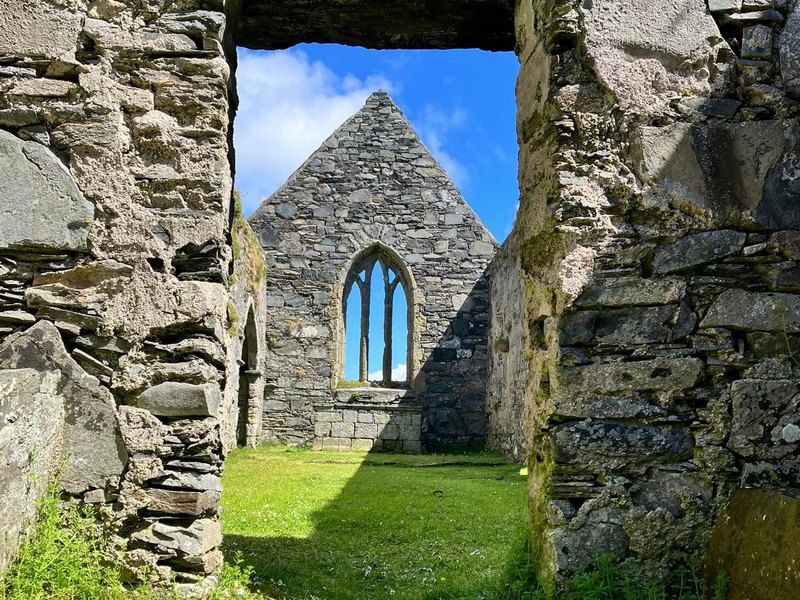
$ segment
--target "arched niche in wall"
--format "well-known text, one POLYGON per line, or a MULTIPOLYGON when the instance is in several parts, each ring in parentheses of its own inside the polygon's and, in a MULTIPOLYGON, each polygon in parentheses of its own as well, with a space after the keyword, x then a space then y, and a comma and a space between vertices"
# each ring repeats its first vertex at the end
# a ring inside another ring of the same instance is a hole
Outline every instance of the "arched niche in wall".
POLYGON ((385 386, 411 386, 416 370, 414 366, 418 354, 415 341, 419 336, 415 334, 416 316, 418 309, 418 300, 413 275, 397 252, 385 245, 376 242, 358 253, 340 279, 341 301, 338 321, 337 362, 335 385, 345 379, 345 364, 346 346, 349 340, 358 340, 358 382, 367 385, 371 378, 368 359, 370 347, 379 344, 383 347, 379 382, 385 386), (406 331, 405 376, 401 379, 393 377, 393 343, 396 323, 395 312, 395 298, 402 293, 406 304, 405 317, 406 331), (373 296, 374 285, 380 282, 382 286, 383 309, 382 332, 371 331, 370 315, 377 300, 373 296), (359 297, 357 325, 358 336, 348 336, 347 328, 348 314, 354 307, 347 305, 353 293, 359 297))
POLYGON ((259 368, 259 335, 255 315, 254 307, 251 305, 248 310, 239 365, 239 389, 236 434, 238 446, 246 446, 255 444, 254 435, 257 435, 258 419, 251 409, 256 407, 257 396, 261 392, 258 384, 262 380, 259 368))

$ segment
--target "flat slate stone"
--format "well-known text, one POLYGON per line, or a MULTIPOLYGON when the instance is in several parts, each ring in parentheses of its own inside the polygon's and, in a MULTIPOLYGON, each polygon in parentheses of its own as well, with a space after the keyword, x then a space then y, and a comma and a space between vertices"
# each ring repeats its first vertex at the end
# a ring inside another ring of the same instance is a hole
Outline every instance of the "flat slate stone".
POLYGON ((40 144, 30 141, 24 141, 5 131, 0 130, 0 171, 3 175, 0 179, 0 248, 23 247, 83 251, 87 249, 88 228, 93 219, 94 207, 81 193, 69 172, 52 152, 40 144))
POLYGON ((701 327, 721 327, 731 329, 754 331, 771 331, 791 333, 800 332, 800 296, 794 294, 749 292, 741 289, 731 289, 723 292, 712 305, 701 323, 701 327))
POLYGON ((584 421, 561 425, 554 428, 551 433, 555 448, 557 463, 578 463, 584 466, 595 466, 604 469, 624 469, 625 467, 644 464, 651 461, 676 461, 692 456, 693 442, 691 435, 683 430, 674 428, 623 424, 612 422, 584 421))
POLYGON ((655 271, 662 274, 675 272, 687 269, 711 262, 738 252, 743 248, 746 240, 746 233, 730 230, 718 230, 689 235, 670 245, 664 247, 656 253, 653 263, 655 271))
POLYGON ((215 384, 193 384, 178 382, 164 382, 148 389, 139 396, 135 406, 149 411, 156 416, 176 417, 181 416, 218 416, 221 399, 219 387, 215 384))

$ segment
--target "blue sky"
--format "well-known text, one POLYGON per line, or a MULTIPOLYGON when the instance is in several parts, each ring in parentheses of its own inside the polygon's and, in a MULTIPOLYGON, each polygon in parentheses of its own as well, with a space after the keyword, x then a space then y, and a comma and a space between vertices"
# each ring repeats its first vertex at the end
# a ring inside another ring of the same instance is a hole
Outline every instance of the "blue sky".
MULTIPOLYGON (((447 171, 475 212, 499 242, 510 233, 518 202, 514 85, 519 65, 514 53, 492 53, 475 50, 424 51, 388 50, 380 51, 334 45, 303 44, 282 52, 252 51, 239 48, 237 82, 240 104, 234 126, 234 145, 236 153, 235 187, 241 191, 245 216, 251 215, 262 199, 272 194, 338 126, 358 110, 372 92, 381 88, 389 92, 428 148, 447 171)), ((381 369, 382 345, 382 314, 371 319, 370 372, 381 369)), ((358 359, 358 327, 349 327, 347 337, 346 378, 357 379, 358 359)), ((393 365, 405 367, 405 319, 398 314, 394 320, 393 365)), ((382 303, 382 290, 371 295, 382 303)), ((396 314, 404 303, 397 302, 396 314)), ((348 312, 358 314, 355 305, 348 312)))
POLYGON ((448 172, 472 208, 500 242, 509 234, 518 202, 514 84, 519 65, 514 53, 493 53, 476 50, 423 51, 389 50, 380 51, 334 45, 303 44, 284 51, 252 51, 240 48, 237 84, 241 104, 234 125, 234 143, 237 159, 235 184, 242 194, 246 216, 254 212, 262 198, 270 196, 335 129, 361 107, 369 94, 378 89, 387 90, 430 150, 448 172))

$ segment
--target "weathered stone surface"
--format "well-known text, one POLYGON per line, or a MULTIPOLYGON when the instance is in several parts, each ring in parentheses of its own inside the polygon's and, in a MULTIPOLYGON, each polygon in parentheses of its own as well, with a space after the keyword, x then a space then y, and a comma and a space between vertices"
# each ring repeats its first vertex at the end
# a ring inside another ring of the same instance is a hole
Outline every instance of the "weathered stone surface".
POLYGON ((121 434, 130 453, 160 453, 164 448, 164 438, 167 434, 167 428, 147 410, 129 406, 120 406, 119 411, 119 423, 121 434))
POLYGON ((41 372, 31 369, 0 370, 0 512, 3 524, 0 536, 0 573, 5 569, 13 558, 22 536, 29 531, 30 526, 36 515, 36 503, 45 492, 49 481, 58 468, 64 424, 64 398, 57 393, 59 375, 55 372, 41 372))
POLYGON ((611 422, 586 422, 559 425, 551 431, 557 461, 561 464, 579 465, 583 468, 600 469, 601 471, 635 469, 650 462, 675 462, 692 456, 693 439, 686 431, 676 428, 630 425, 611 422))
POLYGON ((156 488, 150 488, 139 492, 145 508, 150 513, 170 515, 198 516, 209 513, 216 513, 218 508, 220 493, 212 491, 197 491, 171 490, 156 488))
POLYGON ((688 322, 680 319, 681 307, 673 305, 642 307, 596 311, 580 311, 564 318, 562 328, 562 343, 569 346, 581 344, 639 344, 671 342, 689 334, 696 320, 687 316, 688 322))
POLYGON ((765 59, 770 57, 772 53, 773 41, 773 28, 762 24, 749 27, 745 27, 743 32, 742 49, 742 57, 752 59, 765 59))
POLYGON ((574 305, 586 308, 604 306, 612 307, 667 304, 679 302, 685 296, 686 284, 684 280, 675 278, 651 279, 624 278, 616 279, 586 288, 576 300, 574 305))
POLYGON ((36 142, 26 142, 5 131, 0 131, 0 170, 3 174, 0 184, 0 217, 0 247, 29 247, 81 251, 87 248, 88 227, 94 216, 94 207, 81 193, 70 174, 53 153, 36 142))
POLYGON ((143 530, 135 533, 130 537, 134 539, 165 548, 178 551, 185 555, 200 556, 216 548, 222 541, 221 523, 217 520, 207 519, 197 519, 187 527, 157 522, 143 530))
POLYGON ((793 333, 800 332, 800 296, 792 294, 750 292, 739 289, 725 290, 711 306, 701 323, 701 327, 721 327, 741 330, 786 332, 793 333))
POLYGON ((765 186, 772 176, 777 164, 787 164, 786 149, 795 146, 794 122, 758 121, 742 123, 676 123, 663 127, 642 127, 637 131, 632 144, 634 163, 638 175, 652 186, 645 195, 654 201, 695 207, 722 225, 755 219, 765 224, 780 211, 783 204, 780 198, 764 197, 765 186), (751 151, 755 146, 761 150, 756 154, 751 151))
POLYGON ((60 9, 45 0, 8 0, 4 2, 0 23, 0 55, 24 55, 47 58, 74 58, 74 51, 76 47, 82 19, 80 14, 66 9, 60 9))
POLYGON ((115 403, 109 391, 101 385, 96 378, 86 373, 67 353, 57 329, 49 321, 41 321, 27 330, 8 337, 0 346, 0 368, 31 368, 44 373, 53 372, 59 374, 58 393, 64 397, 65 426, 63 443, 65 462, 61 475, 61 481, 65 490, 72 493, 80 493, 89 488, 102 488, 118 480, 127 462, 127 454, 118 427, 115 403))
POLYGON ((727 597, 731 600, 769 600, 794 597, 800 587, 800 572, 797 568, 800 558, 800 501, 793 492, 781 490, 751 490, 736 490, 716 523, 707 560, 706 581, 712 585, 718 573, 723 573, 727 582, 727 597))
POLYGON ((796 4, 792 9, 786 22, 779 40, 780 67, 785 83, 790 86, 800 86, 800 8, 796 4))
POLYGON ((756 379, 743 379, 734 382, 731 387, 732 415, 729 447, 739 454, 747 458, 765 460, 777 460, 797 454, 797 442, 793 427, 800 425, 800 384, 790 380, 776 381, 756 379))
POLYGON ((561 379, 563 383, 559 390, 565 395, 579 391, 602 392, 610 392, 628 390, 651 390, 688 389, 695 385, 701 372, 703 362, 694 358, 681 358, 677 359, 660 359, 602 364, 594 364, 565 368, 561 369, 561 379))
POLYGON ((711 43, 722 38, 712 17, 708 14, 704 0, 683 0, 626 2, 623 6, 612 0, 604 0, 581 5, 581 12, 586 26, 588 50, 594 60, 596 73, 615 95, 623 110, 636 113, 653 114, 665 109, 670 94, 678 91, 679 85, 699 96, 707 96, 711 86, 711 77, 687 77, 678 67, 685 61, 715 54, 711 43), (659 86, 651 85, 654 80, 659 80, 659 86))
POLYGON ((164 382, 151 387, 138 396, 137 407, 148 410, 154 415, 170 417, 187 416, 218 416, 221 400, 219 386, 211 383, 205 384, 193 384, 177 382, 164 382))
POLYGON ((689 235, 670 245, 664 247, 655 254, 653 265, 657 273, 670 273, 687 269, 713 261, 740 251, 744 246, 746 235, 740 232, 729 230, 719 230, 689 235))
POLYGON ((560 528, 553 533, 553 545, 556 551, 558 564, 566 572, 577 572, 587 568, 595 561, 597 556, 607 556, 616 562, 622 560, 627 554, 629 543, 620 523, 608 522, 594 523, 592 527, 575 530, 560 528))

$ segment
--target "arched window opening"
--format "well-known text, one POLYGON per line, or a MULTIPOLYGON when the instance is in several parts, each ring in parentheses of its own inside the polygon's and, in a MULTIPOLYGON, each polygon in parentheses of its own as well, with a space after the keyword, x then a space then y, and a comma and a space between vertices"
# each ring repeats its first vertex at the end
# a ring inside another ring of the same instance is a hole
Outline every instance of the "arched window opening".
POLYGON ((385 254, 379 251, 355 262, 345 282, 343 308, 345 331, 345 380, 388 387, 408 382, 408 335, 410 320, 410 307, 407 284, 399 267, 385 254))

